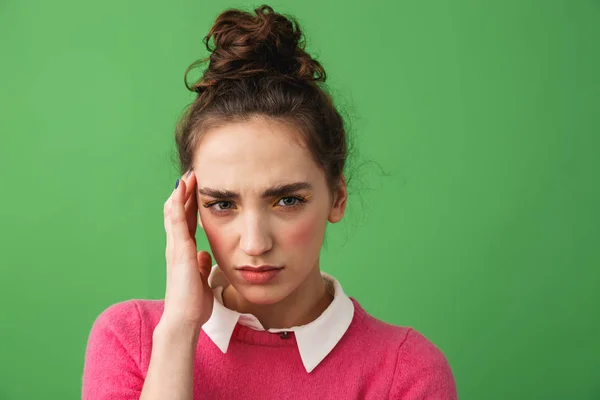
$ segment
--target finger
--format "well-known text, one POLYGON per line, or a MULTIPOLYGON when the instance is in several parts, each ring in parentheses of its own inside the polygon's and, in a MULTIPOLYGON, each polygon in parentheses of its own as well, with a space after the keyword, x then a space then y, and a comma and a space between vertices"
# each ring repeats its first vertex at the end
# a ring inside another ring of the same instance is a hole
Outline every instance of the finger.
POLYGON ((188 227, 189 232, 191 237, 195 240, 195 236, 197 228, 197 222, 196 220, 198 213, 197 197, 196 193, 192 193, 190 197, 187 201, 185 206, 185 210, 188 227))
MULTIPOLYGON (((165 203, 164 208, 164 221, 166 236, 166 255, 167 263, 171 265, 170 254, 174 245, 174 241, 172 229, 172 219, 171 221, 173 198, 177 189, 175 189, 165 203)), ((187 182, 186 189, 186 196, 193 197, 188 195, 195 190, 195 176, 192 169, 186 174, 184 175, 180 181, 182 180, 187 182)), ((195 222, 193 228, 190 232, 190 236, 195 244, 195 222)))
POLYGON ((190 199, 192 194, 195 192, 196 188, 196 177, 194 172, 192 168, 191 170, 186 173, 181 179, 185 181, 186 183, 186 191, 184 199, 185 204, 190 199))
POLYGON ((171 216, 171 231, 173 242, 176 246, 189 244, 192 240, 189 231, 184 206, 184 196, 186 192, 186 184, 185 180, 180 180, 172 196, 170 212, 171 216))
POLYGON ((211 256, 208 252, 204 251, 199 251, 197 254, 198 267, 201 274, 205 280, 208 280, 208 278, 212 268, 212 260, 211 256))
POLYGON ((172 222, 171 224, 172 204, 173 196, 175 193, 174 189, 171 194, 165 203, 163 211, 164 213, 164 227, 166 234, 166 250, 165 254, 167 262, 167 266, 171 264, 170 254, 173 247, 172 222))
POLYGON ((197 199, 196 186, 197 182, 195 173, 192 168, 185 176, 186 186, 185 209, 189 232, 191 238, 195 241, 195 237, 197 224, 196 222, 197 212, 198 207, 197 204, 197 199))
MULTIPOLYGON (((195 187, 195 176, 192 169, 190 171, 182 176, 178 181, 178 182, 182 181, 186 181, 186 192, 185 196, 186 202, 186 208, 189 203, 189 199, 190 199, 195 187)), ((175 191, 175 189, 165 204, 164 209, 164 214, 167 215, 171 207, 171 201, 175 191)))

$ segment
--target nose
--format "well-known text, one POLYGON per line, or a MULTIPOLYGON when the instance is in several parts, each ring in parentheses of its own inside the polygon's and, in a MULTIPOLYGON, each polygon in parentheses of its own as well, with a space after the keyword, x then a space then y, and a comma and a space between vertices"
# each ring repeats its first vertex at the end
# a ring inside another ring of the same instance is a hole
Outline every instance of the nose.
POLYGON ((253 213, 251 214, 247 214, 244 219, 242 231, 240 239, 240 247, 243 252, 249 256, 259 256, 271 250, 273 243, 267 218, 264 216, 260 217, 259 213, 253 213))

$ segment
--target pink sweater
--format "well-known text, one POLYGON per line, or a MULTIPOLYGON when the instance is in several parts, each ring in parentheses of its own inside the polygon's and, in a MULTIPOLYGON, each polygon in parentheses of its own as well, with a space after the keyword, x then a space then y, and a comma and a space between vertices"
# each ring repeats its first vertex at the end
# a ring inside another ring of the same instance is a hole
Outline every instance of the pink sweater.
MULTIPOLYGON (((310 373, 306 372, 301 360, 293 332, 287 340, 276 334, 256 330, 237 324, 228 351, 224 355, 205 333, 201 332, 196 350, 194 378, 194 399, 317 399, 321 400, 362 399, 366 400, 403 399, 453 400, 457 398, 455 382, 447 360, 439 349, 414 329, 394 326, 376 319, 368 314, 352 297, 355 308, 354 318, 349 328, 330 354, 310 373)), ((95 321, 88 340, 83 375, 82 400, 139 400, 150 361, 153 331, 162 314, 164 302, 160 300, 130 300, 110 306, 95 321)))

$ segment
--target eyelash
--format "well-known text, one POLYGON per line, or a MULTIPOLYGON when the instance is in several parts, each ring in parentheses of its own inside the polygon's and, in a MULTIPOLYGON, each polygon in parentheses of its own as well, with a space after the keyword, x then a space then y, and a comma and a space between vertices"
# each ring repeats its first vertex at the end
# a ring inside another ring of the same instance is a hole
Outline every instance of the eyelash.
MULTIPOLYGON (((291 211, 297 209, 301 207, 306 203, 308 198, 302 196, 294 195, 292 196, 285 196, 280 198, 275 204, 275 207, 281 200, 288 199, 295 199, 297 203, 291 205, 276 206, 283 209, 286 211, 291 211)), ((218 200, 205 204, 204 207, 209 209, 213 212, 218 214, 227 213, 235 208, 220 209, 220 210, 214 207, 215 205, 224 203, 228 203, 233 206, 233 202, 225 200, 218 200)))

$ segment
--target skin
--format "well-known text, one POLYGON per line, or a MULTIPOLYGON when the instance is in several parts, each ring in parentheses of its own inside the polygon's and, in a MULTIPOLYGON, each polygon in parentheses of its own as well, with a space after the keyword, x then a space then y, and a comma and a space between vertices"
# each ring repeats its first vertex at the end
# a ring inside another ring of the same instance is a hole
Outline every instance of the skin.
POLYGON ((304 145, 298 130, 291 124, 262 117, 255 117, 249 120, 216 127, 204 134, 195 151, 193 167, 199 226, 205 231, 214 258, 230 283, 224 290, 224 303, 227 308, 255 315, 266 329, 304 325, 315 319, 325 310, 332 300, 320 275, 319 258, 327 223, 335 223, 341 220, 345 211, 347 196, 345 181, 343 176, 334 191, 327 184, 325 174, 304 145), (275 279, 266 284, 249 284, 234 267, 265 265, 284 266, 275 279), (294 183, 306 183, 304 188, 263 196, 266 189, 294 183), (214 191, 229 191, 238 195, 233 197, 214 191))

